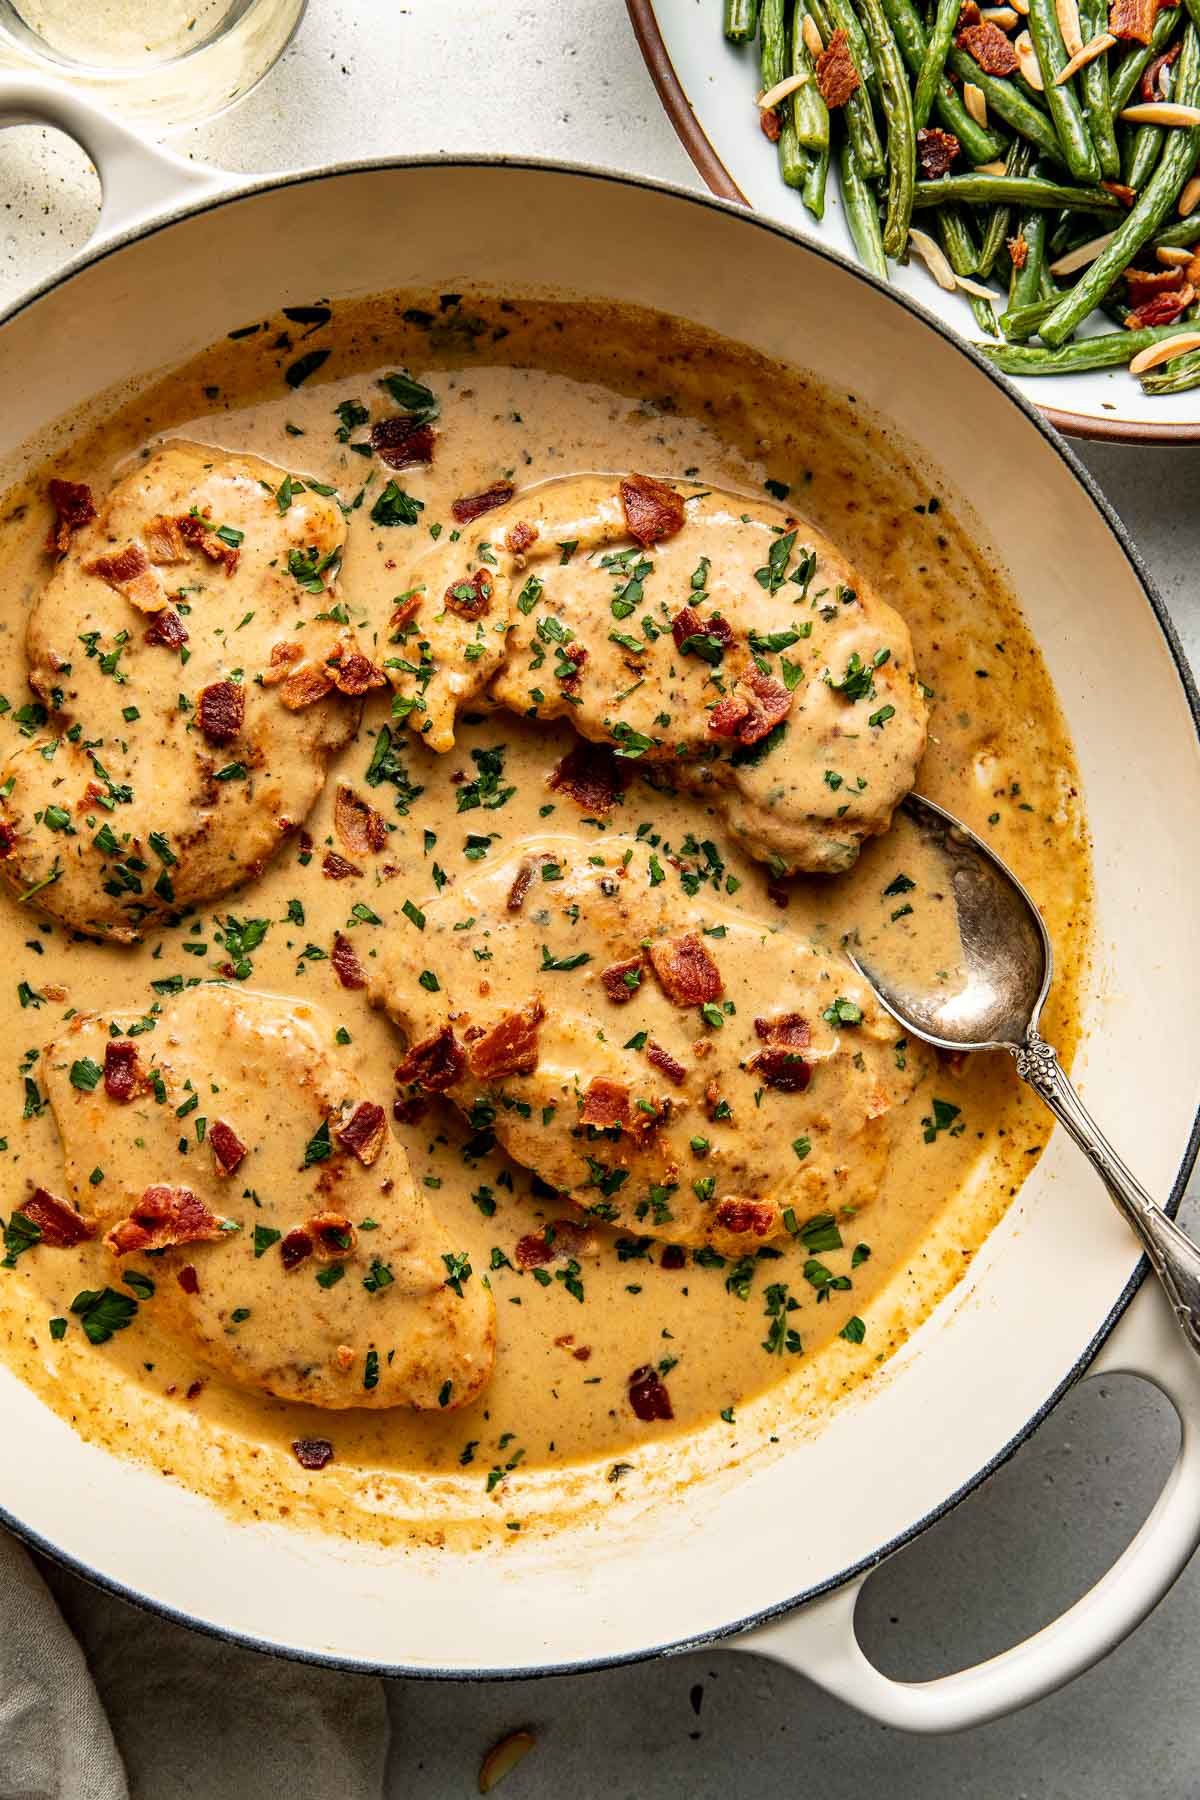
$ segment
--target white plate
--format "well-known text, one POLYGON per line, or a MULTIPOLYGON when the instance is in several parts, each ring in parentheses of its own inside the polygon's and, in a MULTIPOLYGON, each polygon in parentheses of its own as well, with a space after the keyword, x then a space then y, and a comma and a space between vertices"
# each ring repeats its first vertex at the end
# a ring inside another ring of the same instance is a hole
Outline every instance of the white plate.
MULTIPOLYGON (((830 171, 824 220, 814 221, 795 191, 785 186, 779 175, 777 153, 756 125, 754 102, 760 88, 757 45, 733 46, 723 38, 720 0, 626 0, 635 32, 660 97, 685 148, 712 191, 743 203, 856 262, 857 258, 842 208, 836 172, 830 171)), ((1200 443, 1200 389, 1162 397, 1145 396, 1138 381, 1121 368, 1037 379, 1014 378, 1014 384, 1061 430, 1075 436, 1125 442, 1200 443)), ((945 325, 972 342, 985 342, 964 296, 943 292, 915 258, 910 267, 889 264, 893 284, 945 325)))

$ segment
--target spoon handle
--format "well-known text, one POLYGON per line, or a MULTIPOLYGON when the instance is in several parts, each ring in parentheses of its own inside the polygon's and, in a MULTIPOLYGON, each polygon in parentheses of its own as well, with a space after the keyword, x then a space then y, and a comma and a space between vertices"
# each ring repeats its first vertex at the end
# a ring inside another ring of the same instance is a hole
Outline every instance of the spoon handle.
POLYGON ((1148 1194, 1097 1126, 1061 1065, 1055 1049, 1030 1028, 1024 1046, 1014 1052, 1017 1072, 1042 1098, 1099 1174, 1117 1207, 1139 1237, 1154 1272, 1165 1289, 1181 1328, 1194 1349, 1200 1354, 1200 1250, 1148 1194))

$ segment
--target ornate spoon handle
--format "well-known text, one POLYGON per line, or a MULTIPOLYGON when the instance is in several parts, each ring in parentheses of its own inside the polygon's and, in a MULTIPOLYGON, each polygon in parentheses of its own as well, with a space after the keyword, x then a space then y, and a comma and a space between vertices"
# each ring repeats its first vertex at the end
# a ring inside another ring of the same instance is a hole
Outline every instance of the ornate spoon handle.
POLYGON ((1014 1052, 1017 1074, 1039 1094, 1099 1174, 1117 1207, 1139 1237, 1154 1272, 1165 1289, 1181 1327, 1193 1348, 1200 1354, 1200 1250, 1174 1222, 1157 1206, 1096 1125, 1061 1065, 1055 1050, 1031 1027, 1023 1047, 1014 1052))

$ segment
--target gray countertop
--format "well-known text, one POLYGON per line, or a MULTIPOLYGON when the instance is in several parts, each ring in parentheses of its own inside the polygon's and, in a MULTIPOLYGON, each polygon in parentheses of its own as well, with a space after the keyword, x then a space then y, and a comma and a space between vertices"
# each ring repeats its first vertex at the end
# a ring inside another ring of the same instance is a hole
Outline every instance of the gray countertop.
MULTIPOLYGON (((1200 1787, 1195 1719, 1200 1708, 1200 1566, 1194 1567, 1122 1649, 1067 1690, 1011 1719, 944 1741, 912 1740, 868 1722, 797 1677, 761 1660, 710 1652, 591 1676, 492 1686, 392 1685, 394 1792, 412 1792, 412 1770, 434 1800, 473 1792, 480 1754, 509 1727, 534 1724, 539 1745, 503 1791, 532 1800, 561 1796, 794 1795, 859 1798, 882 1780, 890 1800, 1007 1800, 1035 1796, 1196 1800, 1200 1787)), ((233 170, 260 171, 361 156, 440 150, 525 152, 622 166, 698 186, 659 106, 618 0, 360 0, 309 0, 309 15, 278 68, 235 110, 173 139, 176 149, 233 170)), ((1169 1468, 1177 1436, 1173 1413, 1151 1388, 1124 1378, 1086 1382, 1061 1405, 1027 1447, 976 1494, 870 1580, 858 1615, 865 1648, 890 1673, 920 1678, 973 1661, 1011 1643, 1070 1603, 1107 1567, 1148 1511, 1169 1468)), ((1193 560, 1200 561, 1200 452, 1081 446, 1081 456, 1130 530, 1194 658, 1200 648, 1200 603, 1193 560)), ((0 135, 0 304, 85 240, 97 207, 96 182, 80 152, 54 134, 23 127, 0 135)), ((121 1614, 120 1603, 78 1592, 74 1605, 121 1614)))

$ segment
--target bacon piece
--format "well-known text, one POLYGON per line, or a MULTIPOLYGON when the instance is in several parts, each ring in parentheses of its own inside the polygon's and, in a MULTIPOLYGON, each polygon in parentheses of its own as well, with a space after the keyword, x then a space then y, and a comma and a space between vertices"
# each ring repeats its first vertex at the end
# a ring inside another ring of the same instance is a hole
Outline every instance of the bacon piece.
POLYGON ((321 1471, 333 1459, 334 1453, 332 1444, 329 1440, 318 1438, 302 1438, 293 1441, 291 1447, 298 1462, 303 1469, 310 1471, 321 1471))
POLYGON ((719 614, 710 614, 707 619, 702 618, 697 608, 689 604, 683 607, 672 620, 672 633, 676 648, 681 650, 688 638, 697 635, 705 635, 716 639, 724 651, 733 643, 733 632, 728 622, 719 614))
POLYGON ((390 630, 398 631, 414 617, 420 606, 423 597, 422 593, 414 591, 405 596, 393 610, 389 619, 390 630))
POLYGON ((467 1060, 473 1075, 482 1080, 495 1081, 512 1074, 529 1074, 536 1068, 538 1060, 538 1031, 545 1014, 543 1003, 535 998, 527 1003, 520 1011, 507 1014, 483 1036, 471 1043, 467 1050, 467 1060))
POLYGON ((387 838, 387 829, 383 817, 347 785, 342 784, 337 788, 334 809, 334 827, 339 840, 348 851, 361 856, 377 852, 383 848, 387 838))
POLYGON ((535 864, 532 859, 525 859, 520 865, 509 890, 506 902, 506 910, 510 912, 518 912, 522 910, 525 899, 534 880, 535 864))
POLYGON ((592 1243, 593 1235, 588 1227, 569 1219, 557 1219, 540 1232, 526 1235, 519 1240, 514 1252, 518 1265, 523 1269, 542 1266, 550 1262, 576 1260, 592 1243))
POLYGON ((918 168, 922 177, 928 179, 937 179, 947 174, 961 155, 961 146, 959 140, 954 134, 937 127, 926 127, 919 130, 916 135, 918 168))
POLYGON ((49 531, 46 543, 47 553, 62 556, 68 550, 73 534, 97 517, 91 490, 87 485, 53 477, 48 484, 48 496, 55 512, 55 520, 49 531))
POLYGON ((326 1261, 337 1260, 352 1254, 357 1244, 357 1232, 351 1221, 344 1215, 331 1211, 326 1211, 315 1215, 306 1222, 305 1230, 312 1242, 313 1250, 320 1260, 326 1261))
POLYGON ((1143 72, 1140 83, 1141 99, 1149 104, 1166 98, 1166 83, 1162 81, 1163 72, 1172 66, 1182 49, 1182 40, 1177 40, 1169 49, 1151 60, 1143 72))
POLYGON ((958 48, 965 50, 985 73, 995 77, 1003 77, 1014 73, 1019 67, 1019 60, 1014 46, 998 25, 991 21, 981 21, 959 31, 955 40, 958 48))
POLYGON ((708 1080, 705 1090, 705 1107, 706 1115, 710 1122, 730 1121, 731 1112, 724 1104, 719 1084, 716 1078, 708 1080))
POLYGON ((448 1023, 430 1036, 410 1047, 404 1059, 394 1073, 398 1084, 415 1082, 427 1092, 442 1092, 456 1083, 464 1073, 467 1059, 448 1023))
POLYGON ((428 1109, 428 1103, 418 1095, 402 1099, 398 1098, 393 1101, 392 1109, 393 1117, 398 1123, 411 1125, 421 1121, 428 1109))
POLYGON ((130 1102, 141 1085, 139 1078, 137 1045, 130 1041, 110 1041, 105 1045, 104 1072, 104 1085, 107 1098, 121 1104, 130 1102))
POLYGON ((366 986, 366 977, 352 944, 341 932, 336 933, 330 958, 336 975, 343 988, 350 990, 360 989, 366 986))
POLYGON ((284 681, 295 663, 303 657, 304 647, 300 642, 282 640, 272 645, 269 667, 261 676, 263 686, 272 686, 284 681))
POLYGON ((846 31, 839 27, 831 36, 827 45, 816 61, 815 69, 818 90, 829 109, 842 108, 860 86, 860 79, 853 60, 846 31))
POLYGON ((446 609, 468 621, 473 621, 487 614, 490 610, 494 584, 490 572, 482 566, 471 576, 454 583, 445 591, 444 602, 446 609))
POLYGON ((633 1371, 628 1381, 628 1394, 631 1407, 638 1419, 647 1422, 670 1421, 674 1416, 668 1391, 657 1371, 650 1365, 644 1365, 633 1371))
POLYGON ((624 1004, 632 998, 640 986, 644 963, 640 955, 607 966, 601 973, 601 982, 609 999, 616 1004, 624 1004), (637 979, 630 979, 636 975, 637 979))
POLYGON ((97 1226, 79 1215, 65 1202, 40 1186, 14 1209, 40 1230, 40 1242, 51 1248, 70 1248, 95 1236, 97 1226))
POLYGON ((780 683, 753 667, 742 676, 734 693, 719 702, 709 713, 707 729, 711 736, 735 739, 743 746, 751 746, 766 737, 789 714, 794 696, 780 683))
POLYGON ((759 108, 759 115, 760 130, 770 143, 778 143, 782 130, 782 125, 778 111, 774 108, 759 108))
POLYGON ((1134 329, 1156 326, 1172 323, 1184 313, 1196 298, 1196 289, 1189 284, 1177 291, 1160 293, 1131 310, 1125 320, 1126 329, 1134 329))
POLYGON ((679 1245, 668 1245, 663 1248, 660 1258, 660 1267, 670 1270, 680 1270, 686 1266, 686 1254, 684 1248, 679 1245))
POLYGON ((236 569, 240 558, 240 550, 219 537, 211 521, 192 514, 178 516, 176 523, 181 534, 190 547, 199 549, 210 561, 224 564, 227 579, 231 577, 236 569))
POLYGON ((175 610, 169 607, 165 607, 154 615, 144 635, 147 644, 161 645, 172 650, 179 650, 188 640, 188 633, 181 617, 175 610))
POLYGON ((370 1166, 377 1158, 383 1146, 386 1134, 386 1118, 383 1108, 375 1103, 365 1101, 358 1104, 348 1121, 335 1129, 335 1136, 342 1147, 350 1152, 365 1166, 370 1166))
POLYGON ((624 1085, 602 1077, 592 1078, 585 1093, 580 1119, 582 1125, 603 1129, 633 1130, 630 1090, 624 1085))
POLYGON ((648 953, 654 973, 668 999, 677 1006, 693 1006, 715 1001, 723 993, 723 984, 717 965, 696 933, 687 933, 681 937, 662 939, 651 944, 648 953))
POLYGON ((505 545, 515 558, 523 558, 525 553, 539 537, 539 528, 525 521, 518 521, 506 532, 505 545))
POLYGON ((129 1216, 115 1225, 105 1237, 105 1243, 118 1257, 132 1252, 193 1243, 219 1240, 223 1234, 223 1222, 188 1188, 156 1184, 147 1188, 129 1216))
POLYGON ((331 678, 324 670, 311 665, 303 665, 285 676, 280 689, 280 699, 289 710, 300 710, 322 699, 331 692, 334 684, 331 678))
POLYGON ((1029 250, 1028 244, 1022 235, 1007 239, 1007 246, 1013 266, 1017 269, 1022 269, 1026 266, 1029 250))
POLYGON ((287 1233, 280 1242, 281 1259, 285 1272, 290 1272, 312 1255, 314 1247, 312 1239, 306 1228, 298 1227, 287 1233))
POLYGON ((631 779, 631 772, 617 759, 609 746, 581 741, 557 764, 548 779, 548 786, 553 790, 562 790, 588 813, 608 813, 624 793, 631 779))
POLYGON ((620 495, 627 532, 645 549, 677 534, 684 527, 686 516, 683 499, 669 486, 645 475, 633 474, 620 481, 620 495))
POLYGON ((119 551, 98 555, 82 565, 85 573, 94 574, 142 611, 149 613, 160 611, 167 605, 166 596, 141 545, 129 543, 119 551))
POLYGON ((179 526, 178 520, 166 515, 158 515, 142 527, 142 534, 151 561, 157 565, 175 565, 186 560, 188 552, 187 545, 179 526))
POLYGON ((1125 271, 1126 286, 1131 304, 1137 306, 1165 291, 1181 289, 1185 284, 1185 270, 1179 266, 1152 271, 1130 268, 1125 271))
POLYGON ((645 1050, 647 1060, 658 1069, 675 1085, 681 1085, 685 1082, 687 1073, 686 1067, 667 1051, 651 1039, 645 1050))
POLYGON ((783 1093, 797 1093, 805 1091, 810 1084, 813 1071, 812 1066, 794 1051, 781 1044, 771 1044, 758 1053, 749 1061, 748 1068, 760 1076, 766 1086, 783 1093))
POLYGON ((497 482, 487 489, 474 495, 461 497, 451 503, 451 512, 457 524, 469 523, 490 511, 505 504, 513 498, 515 490, 511 483, 497 482))
POLYGON ((581 684, 581 671, 588 658, 588 650, 581 644, 573 643, 563 647, 562 657, 574 665, 574 673, 560 676, 560 685, 564 692, 573 694, 578 692, 581 684))
POLYGON ((432 463, 435 435, 430 425, 403 415, 398 415, 375 422, 371 427, 369 437, 371 446, 382 462, 394 470, 432 463))
POLYGON ((329 879, 338 880, 361 877, 363 872, 360 868, 332 850, 325 852, 322 865, 324 875, 329 879))
POLYGON ((775 1220, 775 1210, 769 1203, 741 1200, 725 1200, 718 1205, 714 1218, 714 1225, 733 1234, 763 1237, 771 1230, 775 1220))
POLYGON ((228 745, 240 735, 244 723, 245 695, 243 688, 231 681, 222 681, 205 687, 199 694, 198 713, 201 729, 206 739, 214 745, 228 745))
POLYGON ((1158 10, 1158 0, 1111 0, 1108 29, 1118 39, 1135 40, 1147 45, 1151 42, 1152 29, 1158 10))
MULTIPOLYGON (((177 1273, 177 1281, 182 1290, 189 1295, 199 1294, 200 1288, 197 1270, 194 1266, 189 1264, 181 1268, 177 1273)), ((200 1390, 201 1383, 194 1383, 188 1388, 186 1397, 192 1399, 200 1390)))
POLYGON ((811 1031, 807 1020, 795 1011, 754 1018, 755 1035, 764 1043, 781 1045, 791 1049, 807 1047, 811 1041, 811 1031))
POLYGON ((386 676, 364 653, 340 642, 326 659, 326 667, 331 675, 333 684, 342 694, 356 697, 372 689, 386 685, 386 676))
POLYGON ((247 1147, 228 1123, 217 1119, 209 1128, 208 1137, 213 1153, 218 1175, 227 1176, 234 1173, 247 1154, 247 1147))

